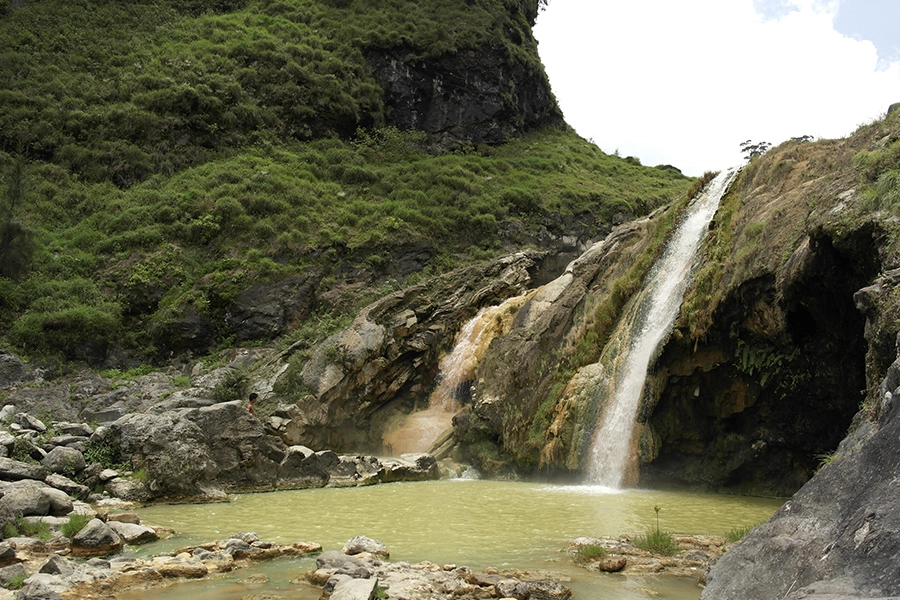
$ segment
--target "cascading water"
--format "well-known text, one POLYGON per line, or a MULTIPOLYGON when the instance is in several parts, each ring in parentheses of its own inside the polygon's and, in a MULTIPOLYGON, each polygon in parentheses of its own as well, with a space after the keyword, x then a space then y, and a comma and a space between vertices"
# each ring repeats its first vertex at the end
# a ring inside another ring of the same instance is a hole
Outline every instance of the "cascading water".
POLYGON ((460 397, 465 395, 466 389, 473 379, 478 360, 482 357, 493 339, 508 330, 515 310, 524 303, 526 296, 519 296, 508 299, 500 305, 483 308, 464 326, 457 336, 454 348, 440 363, 440 372, 438 385, 429 397, 428 408, 410 413, 402 425, 384 437, 383 442, 388 453, 398 455, 404 453, 429 451, 441 435, 452 427, 452 418, 461 410, 460 397))
POLYGON ((613 338, 623 346, 604 353, 610 359, 601 361, 609 372, 609 401, 599 417, 588 459, 588 483, 614 488, 622 487, 629 469, 636 469, 636 453, 633 449, 636 415, 649 366, 664 339, 668 336, 678 312, 689 280, 694 257, 723 196, 740 168, 733 168, 718 174, 691 204, 684 219, 676 229, 663 254, 651 270, 642 290, 628 305, 613 338))

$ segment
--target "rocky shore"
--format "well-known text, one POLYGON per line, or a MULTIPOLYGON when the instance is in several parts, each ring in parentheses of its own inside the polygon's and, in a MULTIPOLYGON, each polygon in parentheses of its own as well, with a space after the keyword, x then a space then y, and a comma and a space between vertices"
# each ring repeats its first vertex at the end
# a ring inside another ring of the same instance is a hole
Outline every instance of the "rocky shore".
MULTIPOLYGON (((48 542, 27 538, 10 539, 0 545, 0 583, 19 590, 0 589, 0 600, 97 600, 111 598, 129 589, 166 587, 188 579, 197 579, 248 567, 260 561, 291 557, 318 555, 315 569, 297 577, 294 584, 320 587, 322 600, 368 600, 387 597, 409 600, 448 598, 467 600, 486 600, 492 598, 515 598, 519 600, 569 600, 572 592, 553 574, 488 569, 476 571, 464 566, 389 561, 390 552, 381 542, 362 536, 351 538, 342 549, 323 552, 319 544, 302 542, 285 545, 262 541, 254 532, 233 534, 224 540, 182 548, 150 558, 137 558, 118 555, 107 558, 76 559, 76 542, 56 536, 48 542)), ((107 527, 96 517, 90 522, 98 528, 107 527)), ((251 576, 254 583, 264 583, 265 576, 251 576)))

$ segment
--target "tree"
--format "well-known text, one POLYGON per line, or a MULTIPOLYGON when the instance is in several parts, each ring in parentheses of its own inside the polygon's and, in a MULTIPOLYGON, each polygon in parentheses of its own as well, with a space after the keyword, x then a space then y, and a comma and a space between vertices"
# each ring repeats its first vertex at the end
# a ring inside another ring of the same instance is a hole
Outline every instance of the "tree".
POLYGON ((767 142, 754 142, 748 139, 748 140, 740 144, 741 150, 746 160, 751 160, 766 153, 771 147, 771 143, 767 142))
POLYGON ((34 233, 28 225, 17 217, 17 212, 24 198, 25 163, 23 157, 19 156, 13 160, 7 176, 7 184, 5 192, 0 200, 0 277, 6 277, 12 279, 19 277, 28 267, 36 247, 34 239, 34 233))

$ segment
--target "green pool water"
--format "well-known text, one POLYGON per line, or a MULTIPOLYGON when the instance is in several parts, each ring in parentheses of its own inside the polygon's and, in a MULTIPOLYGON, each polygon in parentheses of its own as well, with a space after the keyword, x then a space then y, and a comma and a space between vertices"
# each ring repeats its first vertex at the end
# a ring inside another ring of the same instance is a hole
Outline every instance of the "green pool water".
MULTIPOLYGON (((724 535, 731 529, 766 521, 781 504, 782 500, 673 491, 628 490, 614 492, 602 487, 473 480, 446 480, 430 482, 387 484, 361 488, 321 489, 235 495, 229 503, 196 505, 156 505, 137 510, 144 523, 173 527, 178 535, 135 551, 143 556, 190 544, 220 539, 237 532, 254 531, 264 540, 285 543, 300 541, 317 542, 326 550, 339 550, 352 536, 363 535, 380 540, 389 548, 392 560, 464 565, 478 570, 486 567, 553 570, 573 579, 568 584, 578 598, 595 600, 640 598, 697 599, 701 591, 693 580, 670 577, 641 577, 593 573, 574 566, 561 548, 577 537, 644 533, 656 524, 655 506, 659 506, 659 529, 675 533, 724 535)), ((125 600, 156 598, 195 600, 212 599, 234 600, 254 594, 291 598, 318 598, 321 590, 292 582, 314 566, 314 558, 276 561, 256 568, 158 590, 144 590, 121 598, 125 600), (268 584, 249 584, 239 582, 255 571, 268 575, 268 584)))

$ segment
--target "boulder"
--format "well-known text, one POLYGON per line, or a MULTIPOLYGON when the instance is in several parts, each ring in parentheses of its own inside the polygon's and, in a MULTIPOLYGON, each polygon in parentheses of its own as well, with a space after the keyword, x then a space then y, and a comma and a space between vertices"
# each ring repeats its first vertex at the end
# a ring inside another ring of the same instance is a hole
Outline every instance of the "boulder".
POLYGON ((413 454, 404 454, 397 458, 380 459, 385 468, 383 482, 406 481, 419 481, 440 479, 440 471, 435 457, 426 453, 415 453, 413 454))
POLYGON ((322 552, 316 559, 316 564, 318 569, 327 570, 336 570, 342 567, 346 564, 357 565, 363 565, 362 560, 338 551, 333 550, 322 552))
POLYGON ((380 460, 372 456, 340 456, 338 464, 328 469, 330 477, 328 485, 336 487, 371 485, 381 482, 384 476, 385 469, 380 460))
POLYGON ((343 547, 342 552, 348 555, 355 555, 363 553, 367 553, 382 558, 389 558, 390 554, 387 548, 382 542, 363 536, 355 536, 348 541, 343 547))
POLYGON ((123 544, 122 540, 105 522, 95 518, 88 522, 83 529, 72 538, 71 546, 72 556, 80 557, 91 556, 101 556, 121 551, 123 544))
POLYGON ((81 472, 86 467, 84 455, 76 449, 63 446, 57 446, 51 450, 41 462, 44 467, 50 472, 60 474, 73 474, 81 472))
POLYGON ((62 491, 72 497, 82 500, 86 500, 91 490, 86 486, 75 482, 63 475, 52 473, 46 477, 45 482, 52 487, 62 491))
POLYGON ((322 487, 328 483, 330 476, 321 463, 318 455, 310 449, 303 446, 291 446, 286 449, 285 456, 278 468, 280 487, 288 487, 297 486, 307 488, 322 487))
POLYGON ((20 563, 16 563, 9 566, 0 568, 0 585, 6 587, 14 580, 24 580, 26 573, 24 566, 20 563))
POLYGON ((15 515, 30 516, 43 516, 49 514, 51 505, 51 500, 48 494, 44 493, 44 489, 37 485, 26 485, 22 486, 5 488, 3 497, 0 500, 0 505, 15 515))
POLYGON ((144 482, 139 480, 116 477, 106 482, 105 485, 106 490, 115 497, 131 502, 141 502, 146 501, 152 498, 152 494, 148 487, 144 482))
POLYGON ((824 590, 828 580, 841 582, 840 597, 900 597, 900 571, 896 567, 900 562, 900 514, 897 510, 897 483, 900 479, 900 414, 893 399, 883 410, 881 427, 865 440, 861 440, 859 449, 844 448, 843 455, 821 469, 766 523, 754 529, 720 558, 710 569, 702 598, 720 600, 817 597, 810 590, 824 590))
POLYGON ((0 567, 5 567, 15 563, 22 562, 17 556, 14 547, 7 542, 0 542, 0 567))
POLYGON ((60 435, 69 435, 79 437, 90 437, 94 431, 87 423, 76 423, 61 421, 54 424, 53 429, 60 435))
POLYGON ((4 457, 0 457, 0 479, 9 481, 12 480, 21 480, 25 479, 42 480, 47 476, 47 471, 42 466, 23 462, 4 457))
MULTIPOLYGON (((30 581, 26 580, 26 584, 17 592, 16 600, 64 600, 62 596, 40 581, 30 581)), ((32 576, 30 579, 38 576, 32 576)))

